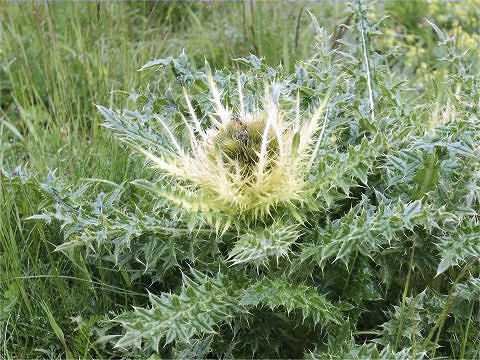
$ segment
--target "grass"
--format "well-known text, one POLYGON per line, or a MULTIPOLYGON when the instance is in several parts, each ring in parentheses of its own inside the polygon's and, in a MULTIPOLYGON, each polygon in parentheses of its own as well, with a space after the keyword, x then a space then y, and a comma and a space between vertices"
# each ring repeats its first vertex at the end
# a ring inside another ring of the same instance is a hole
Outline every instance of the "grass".
MULTIPOLYGON (((60 253, 54 249, 65 241, 58 222, 48 224, 27 220, 31 216, 39 213, 46 200, 40 187, 51 171, 74 186, 89 182, 96 190, 130 181, 142 175, 149 176, 141 160, 132 157, 110 133, 101 127, 103 120, 94 104, 122 108, 131 89, 144 89, 147 82, 158 91, 166 91, 167 75, 159 71, 152 81, 151 72, 137 72, 143 65, 152 59, 177 56, 185 49, 194 67, 201 68, 206 58, 213 67, 238 66, 231 60, 253 53, 272 65, 282 64, 284 68, 293 71, 296 60, 305 58, 311 53, 315 35, 311 19, 304 3, 158 3, 98 4, 14 3, 1 2, 0 10, 0 170, 0 296, 0 356, 6 358, 40 357, 45 358, 74 357, 80 358, 118 356, 115 350, 94 342, 92 335, 102 335, 98 324, 107 316, 146 302, 145 285, 114 266, 109 259, 100 258, 93 264, 78 247, 60 253)), ((307 5, 330 34, 348 18, 345 3, 307 5)), ((395 5, 387 6, 385 11, 405 21, 398 25, 414 31, 418 23, 411 19, 419 14, 413 4, 405 9, 395 5)), ((417 33, 429 50, 435 44, 421 28, 417 33)), ((471 331, 469 322, 460 338, 463 342, 463 353, 471 331)), ((378 6, 378 13, 382 14, 385 8, 378 6)))

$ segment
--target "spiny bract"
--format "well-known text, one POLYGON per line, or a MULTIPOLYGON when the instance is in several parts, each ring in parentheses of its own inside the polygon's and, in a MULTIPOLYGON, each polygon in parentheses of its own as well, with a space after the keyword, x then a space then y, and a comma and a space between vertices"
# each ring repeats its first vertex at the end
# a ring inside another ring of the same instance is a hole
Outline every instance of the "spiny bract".
MULTIPOLYGON (((213 211, 216 222, 221 217, 226 229, 237 218, 247 223, 261 219, 270 214, 273 209, 284 206, 297 215, 295 208, 306 200, 308 191, 305 180, 306 175, 318 149, 315 145, 320 139, 322 133, 319 122, 328 100, 328 96, 312 115, 307 119, 301 119, 298 98, 296 102, 296 115, 291 118, 274 102, 270 93, 270 86, 266 85, 262 105, 249 112, 245 111, 241 82, 238 79, 238 113, 234 113, 223 105, 212 75, 208 73, 210 89, 213 96, 214 113, 210 115, 212 127, 206 130, 201 126, 186 92, 184 94, 189 111, 190 119, 182 118, 189 135, 189 147, 183 146, 166 123, 159 119, 171 142, 173 150, 166 150, 158 156, 149 151, 142 150, 161 172, 177 180, 176 192, 188 195, 188 199, 195 199, 196 203, 195 209, 208 215, 209 220, 213 211)), ((188 206, 185 200, 180 203, 192 210, 193 206, 188 206)))

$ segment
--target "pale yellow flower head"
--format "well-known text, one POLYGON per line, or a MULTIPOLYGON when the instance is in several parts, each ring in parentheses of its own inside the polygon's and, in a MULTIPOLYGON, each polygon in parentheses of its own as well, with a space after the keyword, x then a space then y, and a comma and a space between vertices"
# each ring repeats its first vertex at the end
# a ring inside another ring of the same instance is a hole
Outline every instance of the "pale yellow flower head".
POLYGON ((307 119, 301 119, 298 97, 293 117, 287 116, 272 99, 270 92, 270 85, 266 85, 265 93, 261 106, 250 112, 245 111, 242 86, 238 87, 238 111, 234 113, 222 104, 220 94, 210 73, 208 75, 210 90, 213 96, 214 112, 210 115, 212 127, 206 130, 201 125, 190 102, 188 94, 184 91, 185 100, 189 110, 189 118, 182 117, 189 139, 188 147, 181 144, 163 120, 159 119, 172 144, 172 151, 166 151, 158 156, 148 151, 142 150, 161 173, 176 180, 177 190, 186 196, 180 201, 169 197, 187 210, 203 213, 208 221, 221 222, 227 227, 238 220, 245 222, 257 221, 267 216, 276 208, 285 206, 297 215, 296 208, 301 205, 306 196, 306 176, 318 150, 315 134, 321 133, 320 119, 326 106, 328 98, 324 100, 321 106, 307 119))

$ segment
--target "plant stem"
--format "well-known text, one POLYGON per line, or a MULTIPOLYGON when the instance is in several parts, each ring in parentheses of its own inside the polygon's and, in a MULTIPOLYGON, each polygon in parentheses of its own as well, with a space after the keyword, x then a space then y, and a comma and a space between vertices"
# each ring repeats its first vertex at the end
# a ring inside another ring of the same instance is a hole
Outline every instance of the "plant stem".
POLYGON ((298 45, 299 35, 299 31, 300 27, 301 17, 303 12, 304 6, 302 6, 299 11, 297 18, 295 34, 295 47, 294 45, 295 53, 296 53, 298 45))
MULTIPOLYGON (((410 280, 412 267, 413 267, 413 261, 416 243, 414 241, 412 248, 412 250, 409 263, 409 268, 402 297, 402 308, 405 306, 407 297, 410 280)), ((400 328, 398 332, 397 330, 397 334, 394 347, 394 351, 398 348, 398 344, 400 339, 401 331, 403 327, 403 321, 404 317, 402 316, 400 320, 400 328)))
POLYGON ((364 17, 361 6, 361 2, 359 0, 358 4, 358 8, 360 19, 360 26, 362 43, 362 47, 365 64, 366 70, 367 80, 367 84, 369 99, 371 120, 373 124, 375 122, 374 107, 373 94, 371 81, 370 70, 369 57, 368 59, 366 44, 366 40, 364 32, 364 17))
POLYGON ((468 335, 470 325, 474 307, 473 304, 470 307, 470 312, 468 321, 466 327, 464 337, 462 342, 462 346, 460 355, 460 359, 464 359, 464 357, 468 335))
POLYGON ((475 257, 467 263, 462 270, 455 280, 450 290, 448 295, 446 304, 436 324, 431 330, 428 335, 424 343, 424 349, 432 338, 437 330, 437 334, 435 340, 435 346, 433 350, 432 359, 435 355, 436 349, 439 339, 440 334, 442 330, 447 316, 449 312, 451 306, 453 302, 453 295, 455 291, 456 287, 458 283, 465 275, 470 267, 474 264, 478 257, 475 257))

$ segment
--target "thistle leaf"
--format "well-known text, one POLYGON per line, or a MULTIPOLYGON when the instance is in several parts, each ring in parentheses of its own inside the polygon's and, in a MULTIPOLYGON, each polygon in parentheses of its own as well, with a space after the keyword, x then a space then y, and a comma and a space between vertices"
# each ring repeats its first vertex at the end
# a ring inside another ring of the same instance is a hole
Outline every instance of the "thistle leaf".
POLYGON ((120 324, 124 328, 124 333, 120 339, 116 340, 116 347, 128 347, 133 346, 146 349, 150 348, 157 352, 160 343, 167 344, 178 341, 189 343, 199 334, 215 334, 220 324, 230 322, 233 316, 244 311, 243 307, 239 307, 235 294, 235 290, 228 286, 223 275, 219 274, 214 278, 207 277, 194 271, 191 277, 183 275, 183 284, 179 294, 164 293, 159 296, 149 294, 151 308, 135 308, 133 312, 129 312, 116 317, 113 321, 120 324))

